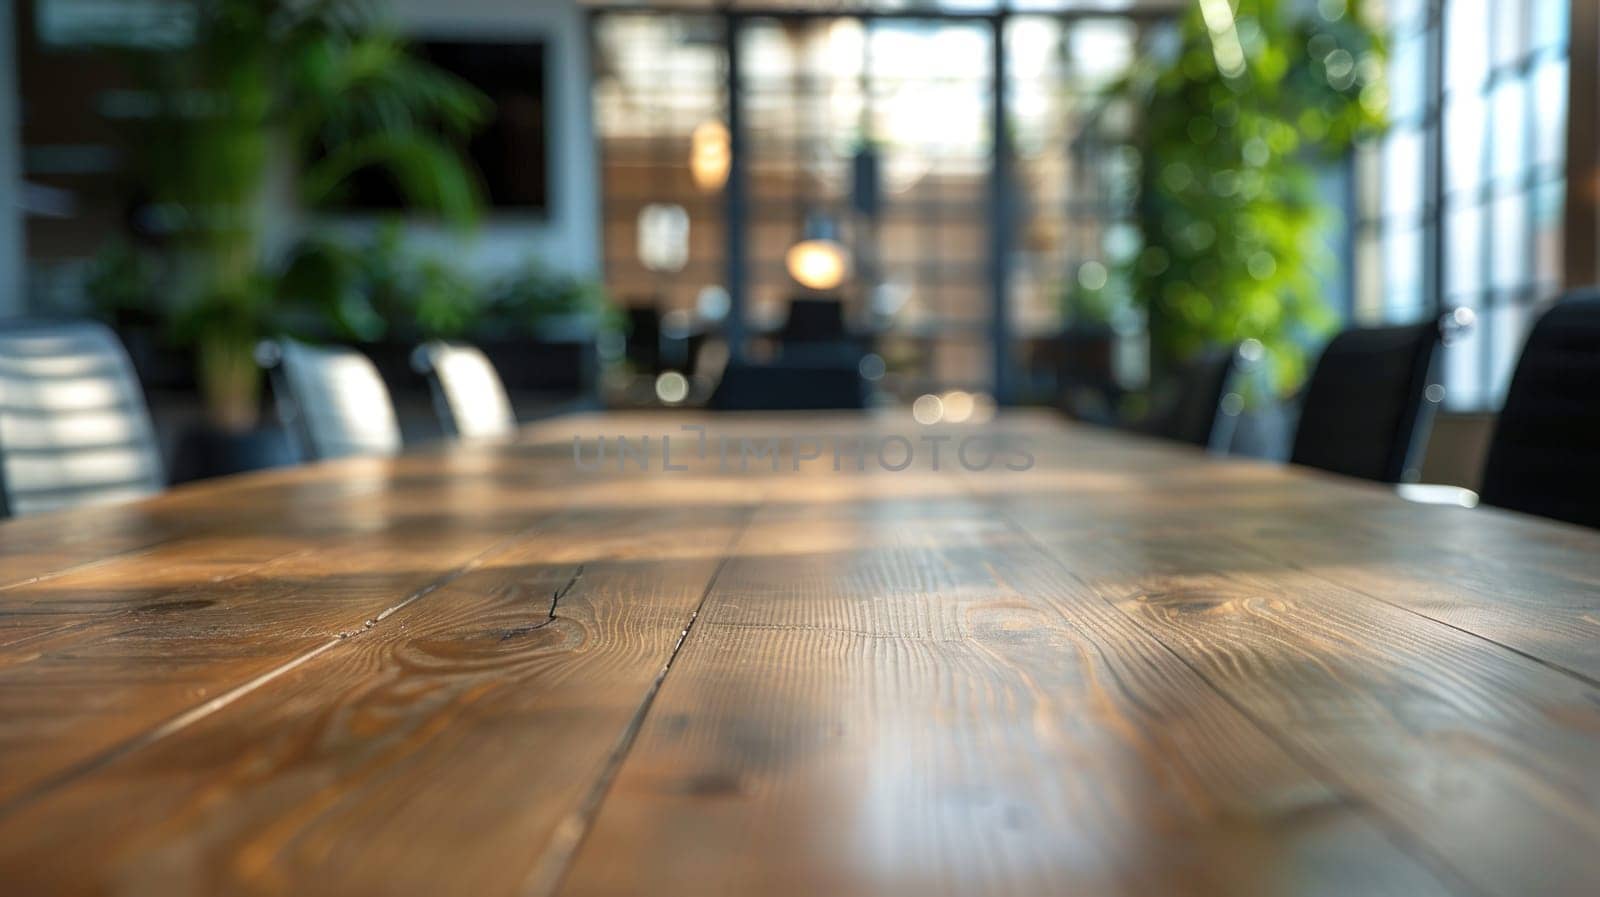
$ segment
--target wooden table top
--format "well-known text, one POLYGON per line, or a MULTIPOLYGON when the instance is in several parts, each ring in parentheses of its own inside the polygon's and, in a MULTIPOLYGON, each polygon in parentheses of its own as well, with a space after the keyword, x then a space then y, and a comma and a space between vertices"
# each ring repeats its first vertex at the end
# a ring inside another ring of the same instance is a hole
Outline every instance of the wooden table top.
POLYGON ((734 416, 708 419, 714 436, 886 436, 945 434, 943 468, 854 471, 853 460, 734 464, 672 457, 689 470, 579 470, 573 436, 673 434, 678 454, 691 419, 662 414, 565 418, 527 431, 518 443, 333 463, 200 485, 140 503, 0 524, 0 894, 745 895, 1581 894, 1600 882, 1600 534, 1501 512, 1410 505, 1378 487, 1180 449, 1025 415, 987 426, 1033 456, 1031 470, 968 471, 952 454, 974 430, 921 431, 899 418, 734 416))

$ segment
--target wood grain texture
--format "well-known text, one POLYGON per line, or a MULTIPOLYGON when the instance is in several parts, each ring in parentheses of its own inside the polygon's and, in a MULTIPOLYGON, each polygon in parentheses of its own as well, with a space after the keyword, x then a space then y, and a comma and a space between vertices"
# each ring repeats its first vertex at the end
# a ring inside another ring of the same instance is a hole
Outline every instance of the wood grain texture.
POLYGON ((718 581, 686 651, 626 765, 561 893, 622 894, 1419 894, 1447 892, 1431 870, 1396 846, 1348 795, 1325 786, 1162 646, 1029 543, 969 502, 889 502, 761 514, 718 581))
POLYGON ((745 511, 735 506, 667 513, 651 518, 621 510, 560 515, 483 560, 475 569, 187 728, 55 790, 29 811, 0 822, 0 867, 23 870, 13 881, 40 893, 150 888, 166 894, 266 893, 437 894, 443 884, 463 894, 504 892, 535 871, 562 824, 580 810, 593 784, 676 645, 745 511), (37 826, 40 818, 75 819, 69 845, 58 842, 64 830, 37 826), (126 813, 97 816, 93 810, 113 795, 129 807, 126 813), (75 851, 89 849, 102 860, 92 867, 70 861, 75 851), (494 857, 494 862, 458 863, 466 856, 494 857), (61 858, 60 864, 27 861, 39 856, 61 858))
POLYGON ((573 468, 572 437, 665 435, 687 422, 757 439, 794 433, 918 437, 923 431, 898 416, 596 416, 546 421, 514 442, 323 465, 210 484, 124 507, 0 523, 0 890, 7 894, 1244 894, 1584 894, 1600 868, 1600 534, 1501 512, 1409 506, 1379 488, 1018 416, 991 427, 1029 445, 1038 464, 1027 472, 833 471, 826 458, 800 471, 687 459, 689 471, 573 468))

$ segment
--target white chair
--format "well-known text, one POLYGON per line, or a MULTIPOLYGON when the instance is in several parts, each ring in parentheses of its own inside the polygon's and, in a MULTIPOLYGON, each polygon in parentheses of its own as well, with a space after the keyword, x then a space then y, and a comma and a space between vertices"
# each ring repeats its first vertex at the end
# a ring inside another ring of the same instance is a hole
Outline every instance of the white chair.
POLYGON ((504 438, 515 432, 516 419, 502 381, 489 359, 476 347, 439 341, 431 341, 418 347, 412 356, 413 368, 428 378, 441 425, 447 435, 465 439, 504 438))
POLYGON ((258 360, 271 374, 279 411, 285 425, 301 444, 302 454, 309 459, 320 460, 357 455, 393 455, 402 448, 401 434, 389 391, 376 367, 367 357, 352 349, 340 347, 317 347, 286 339, 266 342, 258 348, 258 360))
POLYGON ((120 341, 107 327, 91 322, 0 324, 0 516, 25 514, 139 498, 161 491, 166 483, 161 454, 138 377, 120 341))

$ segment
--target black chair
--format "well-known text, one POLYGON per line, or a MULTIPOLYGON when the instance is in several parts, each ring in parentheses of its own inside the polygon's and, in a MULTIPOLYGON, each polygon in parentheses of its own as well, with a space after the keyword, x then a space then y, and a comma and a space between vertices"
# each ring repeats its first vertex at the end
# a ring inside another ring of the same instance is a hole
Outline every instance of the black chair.
POLYGON ((709 401, 709 407, 716 410, 814 410, 857 409, 866 408, 867 386, 856 365, 827 365, 780 362, 769 364, 730 362, 709 401))
POLYGON ((855 370, 872 350, 873 339, 870 335, 851 332, 846 325, 843 302, 837 298, 802 298, 791 299, 786 321, 777 334, 777 362, 792 368, 855 370))
POLYGON ((1243 366, 1239 346, 1235 344, 1224 348, 1206 352, 1173 368, 1166 378, 1167 389, 1157 398, 1159 408, 1139 430, 1148 434, 1204 448, 1223 449, 1232 433, 1232 424, 1238 412, 1237 407, 1230 413, 1224 407, 1224 400, 1243 366))
POLYGON ((138 377, 120 341, 106 326, 89 322, 49 323, 0 324, 0 516, 18 515, 132 499, 162 491, 166 482, 161 454, 138 377))
POLYGON ((787 318, 778 335, 779 341, 785 344, 811 342, 829 342, 846 340, 849 334, 845 325, 843 303, 838 298, 794 298, 790 302, 787 318))
POLYGON ((629 306, 626 312, 628 326, 625 347, 625 356, 638 372, 653 375, 662 372, 662 314, 654 304, 629 306))
POLYGON ((1344 475, 1388 483, 1401 483, 1415 467, 1426 444, 1433 403, 1427 397, 1430 373, 1439 342, 1439 326, 1431 324, 1348 330, 1335 337, 1322 352, 1306 389, 1290 461, 1344 475))
POLYGON ((1109 326, 1074 324, 1063 329, 1057 337, 1056 360, 1057 403, 1060 410, 1073 419, 1101 425, 1114 425, 1116 421, 1115 409, 1124 394, 1114 371, 1116 334, 1109 326))
POLYGON ((1492 438, 1480 491, 1482 503, 1593 527, 1600 527, 1600 290, 1587 290, 1560 301, 1540 318, 1525 344, 1492 438))

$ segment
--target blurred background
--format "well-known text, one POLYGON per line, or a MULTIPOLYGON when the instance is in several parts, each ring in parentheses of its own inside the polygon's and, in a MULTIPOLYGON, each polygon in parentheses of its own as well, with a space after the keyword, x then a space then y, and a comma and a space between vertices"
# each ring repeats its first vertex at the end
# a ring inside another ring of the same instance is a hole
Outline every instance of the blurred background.
POLYGON ((9 0, 0 9, 0 316, 97 317, 114 326, 139 370, 175 480, 269 463, 284 456, 253 347, 272 335, 358 346, 384 375, 408 443, 438 436, 426 385, 407 360, 423 339, 469 340, 495 363, 521 420, 587 407, 790 407, 831 403, 824 371, 848 371, 838 403, 909 408, 923 421, 980 421, 999 407, 1036 404, 1112 425, 1149 415, 1160 384, 1203 353, 1233 345, 1252 362, 1225 449, 1284 457, 1300 390, 1322 344, 1349 325, 1445 321, 1438 414, 1421 478, 1471 487, 1529 323, 1565 288, 1596 281, 1596 15, 1589 0, 758 0, 608 4, 514 0, 295 2, 288 0, 9 0), (785 366, 794 376, 740 392, 732 372, 785 366))

